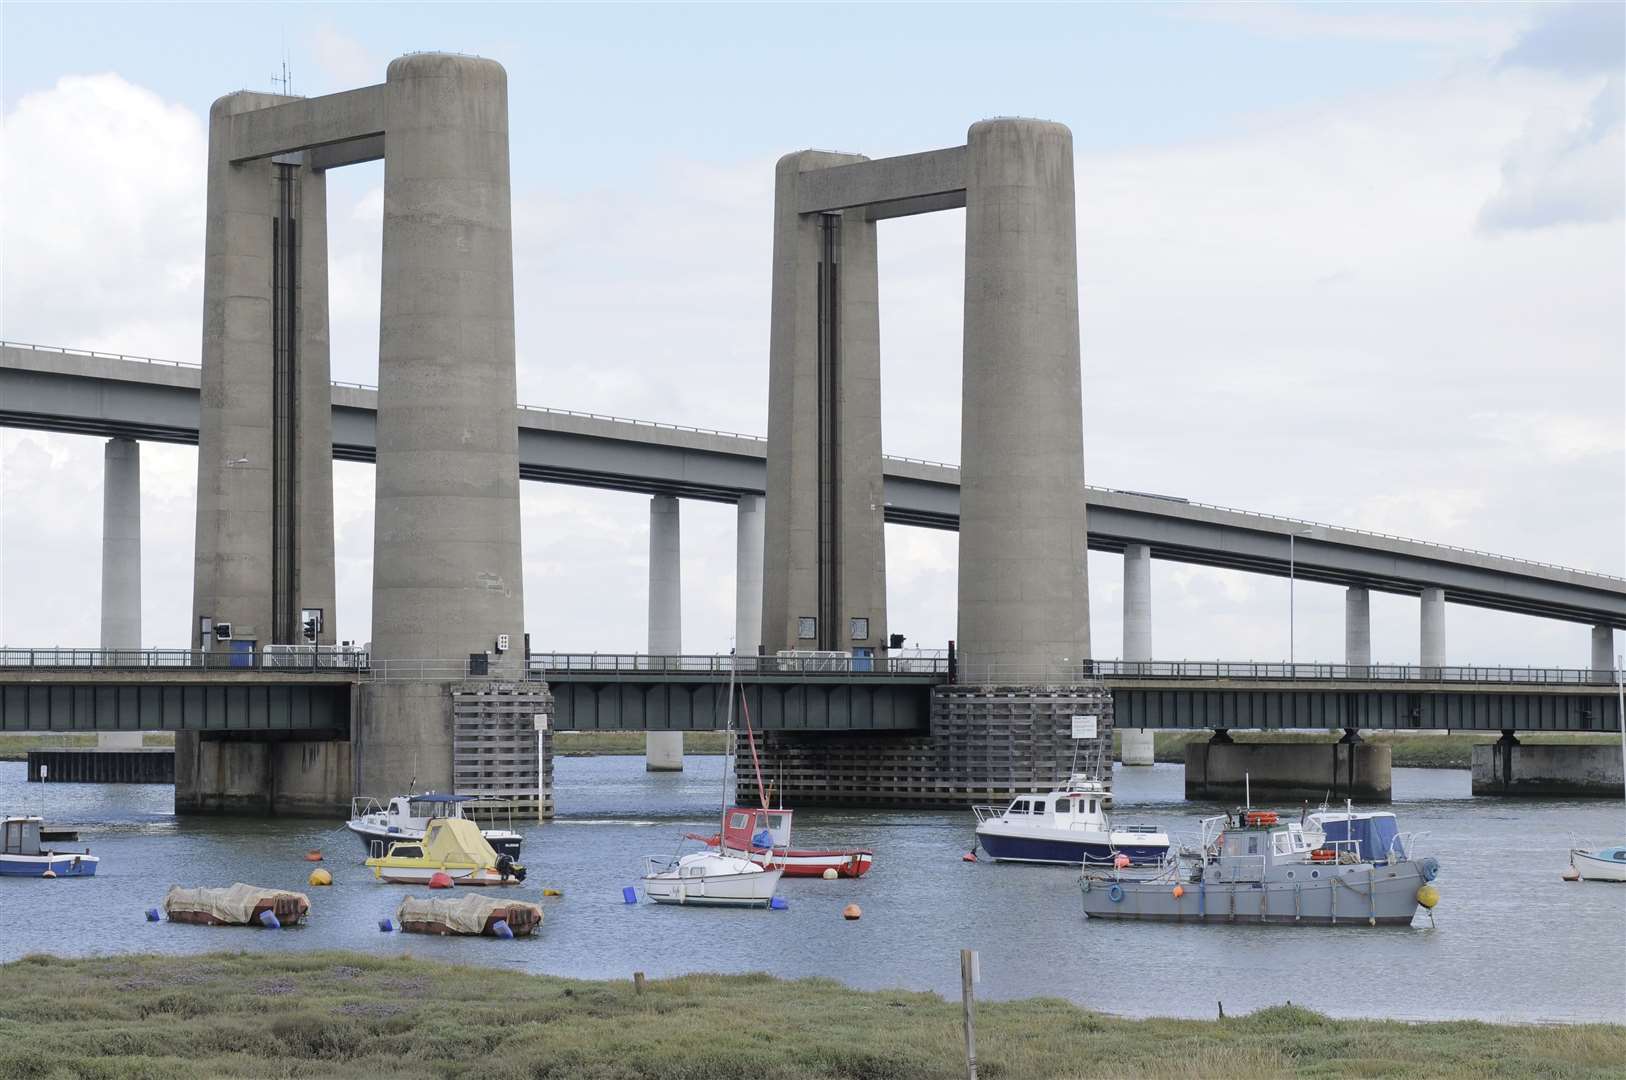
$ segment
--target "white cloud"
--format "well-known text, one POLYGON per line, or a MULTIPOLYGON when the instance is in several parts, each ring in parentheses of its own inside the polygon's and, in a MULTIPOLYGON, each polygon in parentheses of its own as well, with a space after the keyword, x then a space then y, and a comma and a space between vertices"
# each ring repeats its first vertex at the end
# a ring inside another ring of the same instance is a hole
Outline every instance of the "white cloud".
MULTIPOLYGON (((310 34, 308 42, 310 53, 316 60, 322 85, 317 93, 330 93, 384 82, 387 62, 352 37, 328 23, 322 23, 310 34)), ((296 88, 302 93, 306 92, 296 84, 296 88)))
POLYGON ((1481 223, 1488 229, 1528 229, 1559 225, 1610 221, 1620 218, 1626 207, 1626 130, 1623 126, 1623 100, 1626 88, 1618 72, 1608 79, 1584 111, 1553 109, 1533 115, 1521 136, 1507 151, 1502 165, 1503 185, 1481 210, 1481 223))

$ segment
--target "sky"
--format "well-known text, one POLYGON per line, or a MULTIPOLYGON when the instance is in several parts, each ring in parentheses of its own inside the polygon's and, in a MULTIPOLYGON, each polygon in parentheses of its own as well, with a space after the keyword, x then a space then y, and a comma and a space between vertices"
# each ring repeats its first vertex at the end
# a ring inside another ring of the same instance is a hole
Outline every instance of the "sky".
MULTIPOLYGON (((884 156, 962 144, 969 124, 992 115, 1030 115, 1068 123, 1075 138, 1086 472, 1089 481, 1626 575, 1626 57, 1626 8, 1619 4, 1245 5, 117 5, 8 3, 0 7, 0 338, 196 362, 200 351, 206 116, 213 99, 239 88, 269 91, 286 60, 295 93, 315 95, 382 81, 389 58, 420 49, 479 53, 508 69, 520 399, 524 402, 752 433, 765 432, 772 176, 779 155, 808 146, 884 156)), ((99 633, 101 439, 0 430, 0 644, 95 646, 99 633)), ((641 652, 646 646, 648 498, 527 482, 522 487, 527 627, 538 650, 641 652)), ((883 443, 888 453, 957 462, 965 217, 958 211, 884 222, 880 231, 883 443)), ((1283 660, 1290 651, 1286 580, 1154 561, 1154 655, 1166 658, 1283 660)), ((329 174, 333 378, 376 382, 382 163, 329 174)), ((197 451, 143 444, 143 641, 180 648, 188 641, 197 451)), ((886 535, 890 628, 929 648, 955 636, 956 536, 890 525, 886 535)), ((727 651, 733 631, 734 513, 727 505, 682 504, 684 650, 727 651)), ((1588 627, 1450 605, 1446 657, 1452 663, 1587 666, 1588 627)), ((370 637, 372 466, 335 464, 339 637, 370 637)), ((1343 659, 1343 590, 1298 582, 1292 648, 1299 660, 1343 659)), ((1091 553, 1091 626, 1096 657, 1121 655, 1122 559, 1091 553)), ((1373 594, 1374 660, 1417 661, 1417 599, 1373 594)))

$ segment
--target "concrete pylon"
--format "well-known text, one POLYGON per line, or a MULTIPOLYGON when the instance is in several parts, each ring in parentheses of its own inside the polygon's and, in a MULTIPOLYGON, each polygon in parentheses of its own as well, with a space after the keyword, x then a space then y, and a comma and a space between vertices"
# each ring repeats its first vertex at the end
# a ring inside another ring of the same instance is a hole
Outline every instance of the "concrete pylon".
MULTIPOLYGON (((1151 558, 1149 545, 1132 544, 1125 547, 1123 570, 1123 659, 1127 661, 1149 661, 1153 659, 1151 608, 1151 558)), ((1120 729, 1122 763, 1126 765, 1153 765, 1155 760, 1155 739, 1151 729, 1120 729)))
POLYGON ((1446 665, 1445 626, 1445 602, 1442 588, 1432 587, 1422 589, 1420 608, 1420 665, 1425 668, 1442 667, 1446 665))
POLYGON ((279 158, 233 162, 233 117, 300 99, 244 91, 221 98, 211 107, 206 206, 203 331, 192 627, 188 633, 194 647, 203 647, 200 618, 232 625, 234 639, 252 639, 256 646, 297 641, 301 608, 323 610, 323 642, 331 643, 335 628, 326 236, 325 173, 279 158))
MULTIPOLYGON (((523 586, 516 411, 512 237, 506 73, 495 61, 457 55, 424 52, 392 60, 386 77, 385 159, 373 582, 373 655, 376 661, 413 659, 466 662, 470 654, 492 652, 506 635, 509 651, 494 661, 517 665, 523 650, 523 586)), ((414 776, 421 788, 453 788, 451 703, 446 683, 379 684, 359 721, 359 790, 386 793, 404 790, 414 776)))
POLYGON ((1605 682, 1613 681, 1613 673, 1616 663, 1616 657, 1614 647, 1614 629, 1608 625, 1596 625, 1591 628, 1591 653, 1590 668, 1594 675, 1596 681, 1605 682), (1600 673, 1605 677, 1599 678, 1600 673))
POLYGON ((1365 668, 1371 666, 1370 627, 1370 593, 1366 587, 1351 586, 1346 589, 1345 622, 1345 664, 1350 668, 1365 668))
POLYGON ((736 588, 735 651, 738 656, 756 656, 762 640, 764 533, 763 500, 761 496, 747 494, 740 496, 737 505, 736 542, 736 588))
MULTIPOLYGON (((104 446, 104 472, 101 580, 101 648, 105 650, 139 649, 141 645, 141 541, 139 442, 121 437, 110 439, 104 446)), ((139 749, 144 741, 140 732, 99 732, 98 747, 104 749, 139 749)))
MULTIPOLYGON (((648 585, 648 650, 651 657, 680 655, 681 651, 681 539, 679 499, 658 494, 650 499, 648 585)), ((646 771, 681 771, 683 766, 683 733, 679 731, 648 731, 646 735, 646 771)))
POLYGON ((798 209, 798 187, 807 172, 869 160, 859 155, 804 151, 781 157, 776 169, 771 325, 765 563, 761 642, 770 653, 783 649, 877 649, 886 642, 885 551, 881 451, 878 278, 875 223, 860 209, 803 215, 798 209))
POLYGON ((1090 654, 1073 157, 1071 131, 1059 123, 1000 118, 974 124, 967 135, 966 219, 958 636, 962 668, 969 680, 987 675, 1029 682, 1080 669, 1090 654))

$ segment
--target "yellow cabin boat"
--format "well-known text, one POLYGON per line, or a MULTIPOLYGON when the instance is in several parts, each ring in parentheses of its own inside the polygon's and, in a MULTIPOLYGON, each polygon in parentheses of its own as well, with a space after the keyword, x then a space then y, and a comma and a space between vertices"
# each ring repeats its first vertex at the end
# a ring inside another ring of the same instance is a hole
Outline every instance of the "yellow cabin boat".
POLYGON ((526 870, 506 854, 499 855, 485 839, 474 822, 459 818, 436 818, 429 821, 422 839, 399 840, 390 845, 386 854, 365 860, 378 879, 391 883, 428 884, 436 873, 445 874, 455 885, 508 885, 523 882, 526 870))

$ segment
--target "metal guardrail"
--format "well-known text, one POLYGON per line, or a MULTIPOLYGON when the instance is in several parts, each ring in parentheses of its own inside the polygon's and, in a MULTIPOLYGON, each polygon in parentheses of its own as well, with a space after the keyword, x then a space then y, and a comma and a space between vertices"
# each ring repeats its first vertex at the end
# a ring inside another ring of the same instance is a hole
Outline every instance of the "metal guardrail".
MULTIPOLYGON (((1269 522, 1301 526, 1406 543, 1548 569, 1587 575, 1613 581, 1626 582, 1626 577, 1462 546, 1423 540, 1385 532, 1331 524, 1285 515, 1273 514, 1176 497, 1096 485, 1084 485, 1087 491, 1150 498, 1196 508, 1237 514, 1269 522)), ((766 436, 551 407, 519 404, 521 410, 716 436, 765 443, 766 436)), ((198 369, 201 364, 129 355, 7 341, 0 341, 0 345, 52 353, 124 360, 165 366, 198 369)), ((885 460, 958 470, 957 464, 899 455, 883 454, 885 460)), ((373 384, 334 380, 333 385, 376 392, 378 388, 373 384)), ((1312 536, 1306 539, 1326 539, 1312 536)))
POLYGON ((731 666, 736 675, 874 676, 878 678, 929 675, 947 675, 947 659, 942 657, 763 656, 751 655, 742 656, 699 654, 681 655, 532 653, 529 669, 541 678, 551 671, 574 674, 635 675, 655 674, 729 676, 731 666))
POLYGON ((1195 661, 1093 661, 1093 668, 1099 677, 1162 679, 1232 679, 1262 681, 1323 680, 1561 685, 1612 685, 1616 676, 1612 670, 1472 666, 1360 665, 1309 663, 1195 661))
POLYGON ((0 647, 0 669, 77 670, 206 670, 341 671, 352 672, 366 670, 370 661, 366 652, 340 647, 285 647, 272 651, 236 652, 223 650, 29 648, 0 647))

